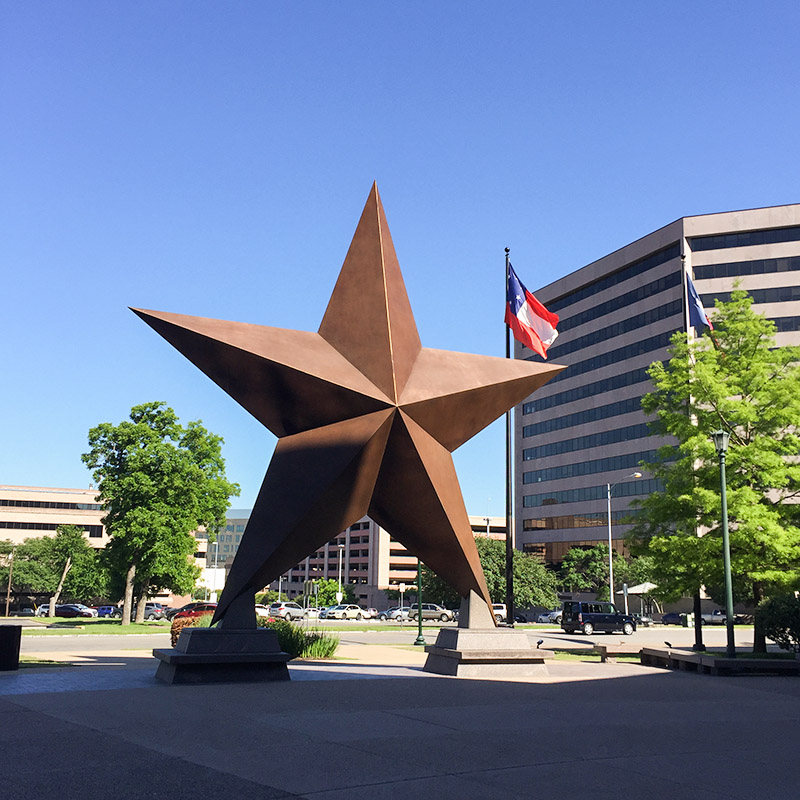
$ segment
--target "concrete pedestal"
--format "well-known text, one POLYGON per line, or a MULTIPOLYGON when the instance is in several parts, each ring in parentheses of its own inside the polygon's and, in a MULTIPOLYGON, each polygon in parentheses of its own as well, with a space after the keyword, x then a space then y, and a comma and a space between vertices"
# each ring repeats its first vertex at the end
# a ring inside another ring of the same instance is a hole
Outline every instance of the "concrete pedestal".
POLYGON ((291 656, 281 651, 276 632, 268 629, 246 628, 242 629, 216 628, 184 628, 175 648, 153 650, 153 654, 160 662, 156 674, 157 680, 172 684, 192 684, 234 682, 258 682, 290 679, 287 663, 291 656))
POLYGON ((437 674, 464 677, 533 677, 547 674, 546 657, 552 657, 552 653, 532 648, 525 633, 511 629, 446 629, 440 630, 435 644, 425 647, 428 657, 423 670, 437 674))
POLYGON ((547 674, 545 659, 552 656, 551 652, 532 648, 526 634, 519 630, 497 627, 487 604, 472 591, 469 597, 463 600, 459 614, 459 628, 441 628, 434 645, 426 646, 427 660, 423 670, 437 674, 465 677, 531 677, 547 674))

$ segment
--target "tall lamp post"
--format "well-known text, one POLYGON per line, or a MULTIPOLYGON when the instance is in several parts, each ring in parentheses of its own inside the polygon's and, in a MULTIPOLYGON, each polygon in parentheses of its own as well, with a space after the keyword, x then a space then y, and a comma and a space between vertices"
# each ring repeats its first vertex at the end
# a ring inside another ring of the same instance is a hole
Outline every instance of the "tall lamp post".
POLYGON ((726 658, 736 658, 734 631, 732 581, 727 506, 725 461, 729 442, 729 433, 722 430, 718 430, 710 434, 719 459, 720 472, 721 513, 726 606, 726 627, 727 631, 726 658))
POLYGON ((421 566, 420 559, 417 557, 417 604, 418 612, 417 616, 418 624, 418 635, 413 645, 425 646, 426 642, 423 636, 422 627, 423 616, 422 595, 421 566))
POLYGON ((337 603, 341 603, 343 598, 342 581, 342 560, 343 552, 345 545, 339 542, 338 547, 338 584, 337 603))
POLYGON ((609 578, 610 602, 614 604, 614 588, 613 565, 612 521, 611 501, 613 489, 620 483, 631 478, 641 478, 643 474, 637 471, 626 476, 618 481, 614 484, 607 483, 607 512, 608 534, 609 558, 609 578))

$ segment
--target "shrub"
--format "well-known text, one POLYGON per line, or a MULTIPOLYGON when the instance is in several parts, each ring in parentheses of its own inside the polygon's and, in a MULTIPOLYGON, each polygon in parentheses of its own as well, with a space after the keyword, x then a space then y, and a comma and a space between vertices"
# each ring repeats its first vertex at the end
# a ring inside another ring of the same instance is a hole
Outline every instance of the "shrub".
POLYGON ((193 627, 195 622, 194 618, 184 617, 182 618, 177 618, 172 621, 170 630, 171 636, 171 643, 173 648, 176 647, 182 629, 186 627, 193 627))
POLYGON ((258 627, 263 627, 276 631, 281 649, 293 658, 301 657, 312 658, 331 658, 335 653, 339 643, 338 637, 319 630, 305 630, 287 620, 258 618, 258 627))
POLYGON ((800 652, 800 598, 793 595, 772 597, 758 606, 756 614, 763 625, 765 634, 783 649, 797 653, 800 652))

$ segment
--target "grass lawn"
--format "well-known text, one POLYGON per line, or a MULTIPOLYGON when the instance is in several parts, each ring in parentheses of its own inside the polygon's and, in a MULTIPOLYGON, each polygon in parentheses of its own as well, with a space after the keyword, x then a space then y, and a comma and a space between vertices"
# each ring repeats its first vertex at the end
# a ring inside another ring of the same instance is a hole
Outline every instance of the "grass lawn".
POLYGON ((132 623, 123 627, 120 620, 98 619, 60 619, 54 620, 46 627, 22 628, 22 636, 92 635, 115 635, 168 633, 170 629, 170 624, 167 620, 146 622, 141 624, 132 623))

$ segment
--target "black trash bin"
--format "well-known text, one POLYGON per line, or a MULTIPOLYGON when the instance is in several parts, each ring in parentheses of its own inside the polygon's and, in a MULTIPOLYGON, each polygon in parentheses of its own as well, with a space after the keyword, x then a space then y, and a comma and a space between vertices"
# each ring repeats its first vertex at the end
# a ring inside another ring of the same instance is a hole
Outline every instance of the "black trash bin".
POLYGON ((19 666, 19 659, 22 625, 0 625, 0 671, 4 671, 17 670, 19 666))

